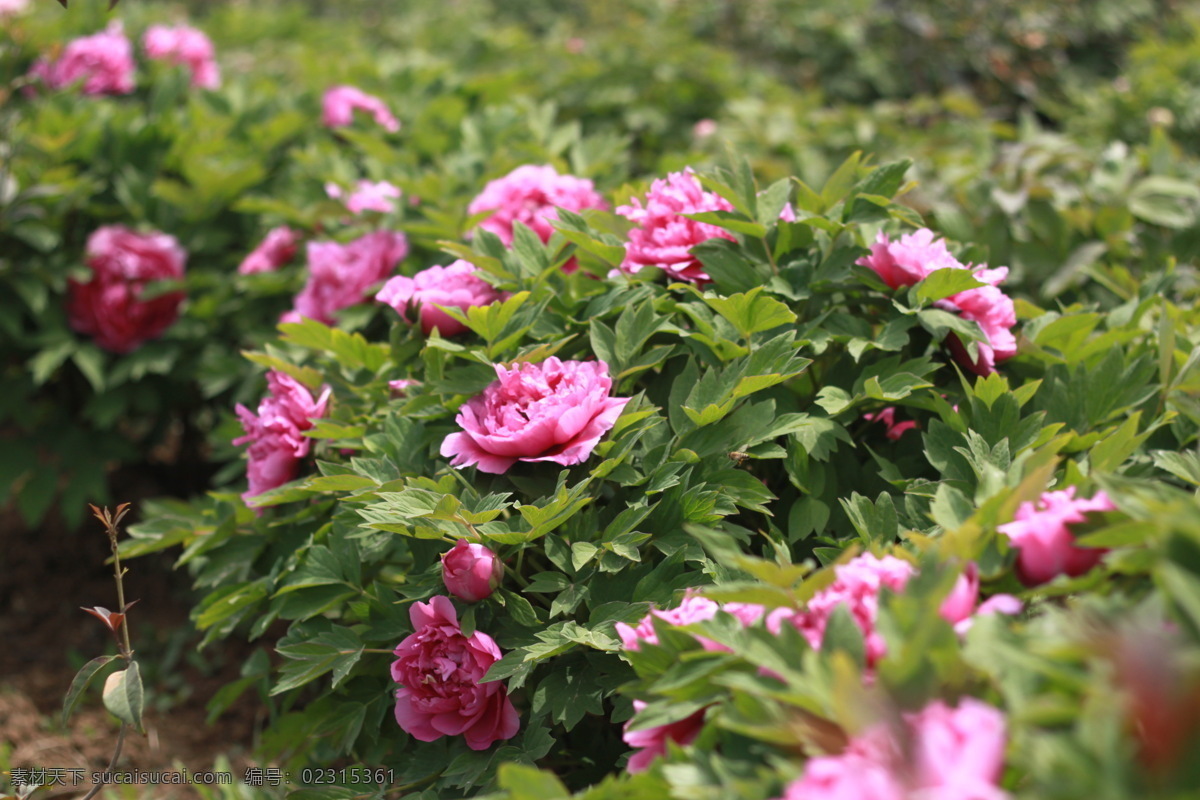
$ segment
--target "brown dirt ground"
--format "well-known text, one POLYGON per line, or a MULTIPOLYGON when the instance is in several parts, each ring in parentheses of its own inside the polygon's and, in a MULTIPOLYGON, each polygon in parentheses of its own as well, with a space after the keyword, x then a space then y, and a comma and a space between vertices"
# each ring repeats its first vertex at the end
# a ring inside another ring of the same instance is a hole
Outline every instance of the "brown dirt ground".
MULTIPOLYGON (((27 529, 12 509, 0 509, 0 714, 0 768, 82 768, 89 772, 107 769, 119 723, 102 707, 98 685, 91 686, 65 729, 58 722, 64 697, 78 667, 95 656, 117 652, 110 635, 100 622, 79 609, 83 606, 118 607, 112 568, 103 564, 109 553, 104 531, 94 520, 73 532, 53 518, 36 530, 27 529)), ((221 686, 238 677, 239 667, 257 646, 237 641, 217 643, 197 653, 198 636, 188 621, 190 600, 188 576, 171 568, 176 552, 132 560, 125 581, 126 598, 141 600, 129 615, 134 650, 141 653, 147 693, 144 736, 128 735, 118 769, 211 771, 218 756, 231 760, 235 782, 241 780, 265 713, 252 689, 211 726, 206 724, 206 703, 221 686)), ((133 796, 126 791, 119 796, 171 800, 198 796, 188 788, 141 786, 133 796)), ((82 797, 82 790, 53 786, 37 792, 33 797, 82 797)), ((0 775, 0 798, 9 780, 0 775)))

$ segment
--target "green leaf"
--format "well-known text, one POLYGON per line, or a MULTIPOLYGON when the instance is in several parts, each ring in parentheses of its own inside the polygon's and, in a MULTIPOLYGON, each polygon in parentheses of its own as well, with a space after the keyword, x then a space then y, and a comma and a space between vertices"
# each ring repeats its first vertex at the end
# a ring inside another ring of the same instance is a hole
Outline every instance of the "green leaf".
POLYGON ((553 773, 522 764, 514 763, 504 763, 499 766, 497 774, 498 785, 509 792, 509 800, 562 800, 569 797, 569 792, 553 773))
POLYGON ((111 673, 106 680, 103 695, 104 704, 108 710, 124 722, 134 727, 138 732, 142 732, 142 718, 144 703, 144 691, 137 661, 131 661, 126 669, 111 673))
POLYGON ((784 303, 762 294, 762 287, 756 287, 745 293, 735 294, 727 298, 706 296, 701 299, 728 321, 746 338, 756 332, 768 330, 782 325, 794 323, 798 318, 784 303))
POLYGON ((289 662, 282 664, 280 681, 271 689, 270 694, 275 695, 300 687, 328 672, 332 672, 332 687, 336 688, 362 656, 364 645, 359 636, 347 627, 337 626, 304 642, 280 644, 275 650, 289 662))
POLYGON ((931 273, 923 280, 919 282, 910 290, 917 299, 926 303, 932 303, 963 291, 988 285, 978 281, 968 269, 942 268, 931 273))
POLYGON ((65 725, 83 693, 99 670, 114 660, 117 656, 107 655, 94 658, 85 664, 75 675, 64 699, 61 717, 62 724, 65 725))
POLYGON ((766 234, 767 230, 765 225, 746 219, 737 213, 726 211, 709 211, 703 212, 681 214, 683 217, 704 223, 713 225, 732 232, 746 235, 756 238, 763 238, 766 234))

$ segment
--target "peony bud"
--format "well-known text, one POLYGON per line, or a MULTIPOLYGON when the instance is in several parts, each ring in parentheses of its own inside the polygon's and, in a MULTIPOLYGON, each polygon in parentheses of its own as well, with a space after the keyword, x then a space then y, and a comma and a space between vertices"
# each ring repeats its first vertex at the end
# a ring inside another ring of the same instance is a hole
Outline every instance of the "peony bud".
POLYGON ((443 578, 447 590, 457 597, 469 602, 477 602, 486 598, 498 587, 502 580, 504 568, 498 556, 486 546, 468 542, 464 539, 460 539, 453 548, 442 556, 443 578))

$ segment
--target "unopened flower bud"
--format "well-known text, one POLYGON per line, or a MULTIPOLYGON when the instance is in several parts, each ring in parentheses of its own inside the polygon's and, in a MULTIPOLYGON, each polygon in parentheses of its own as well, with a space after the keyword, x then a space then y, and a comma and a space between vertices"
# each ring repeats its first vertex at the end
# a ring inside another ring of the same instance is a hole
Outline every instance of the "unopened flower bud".
POLYGON ((477 602, 486 598, 500 585, 503 575, 504 567, 498 556, 492 550, 481 544, 469 543, 464 539, 460 539, 453 548, 442 556, 443 578, 447 590, 457 597, 468 602, 477 602))

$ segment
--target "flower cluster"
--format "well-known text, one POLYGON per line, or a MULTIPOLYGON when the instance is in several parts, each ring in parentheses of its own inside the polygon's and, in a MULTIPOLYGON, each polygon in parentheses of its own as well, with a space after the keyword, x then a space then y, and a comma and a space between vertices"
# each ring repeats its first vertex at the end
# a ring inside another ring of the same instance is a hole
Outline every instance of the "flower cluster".
POLYGON ((220 87, 221 81, 220 72, 215 60, 213 43, 202 31, 186 26, 172 27, 154 24, 143 35, 143 48, 148 58, 186 65, 190 69, 192 85, 197 88, 216 89, 220 87))
MULTIPOLYGON (((962 318, 977 322, 986 340, 977 343, 978 357, 971 359, 967 350, 956 336, 948 338, 948 344, 958 361, 979 375, 988 375, 995 371, 995 364, 1017 354, 1016 340, 1010 329, 1017 323, 1013 302, 998 287, 1007 277, 1007 267, 989 269, 984 265, 973 269, 973 277, 986 285, 959 292, 936 302, 935 306, 958 313, 962 318)), ((969 269, 948 252, 944 239, 934 239, 934 233, 928 229, 920 229, 893 242, 881 231, 869 255, 855 262, 873 269, 887 285, 893 289, 913 285, 939 269, 969 269)))
POLYGON ((605 432, 612 428, 629 399, 610 397, 612 384, 607 365, 599 361, 562 361, 552 356, 540 364, 520 363, 510 368, 496 364, 497 379, 461 408, 456 419, 463 432, 450 434, 442 443, 440 451, 455 466, 475 465, 481 472, 504 473, 518 460, 529 462, 550 461, 566 466, 579 463, 588 457, 605 432))
POLYGON ((362 110, 372 115, 376 123, 389 132, 396 133, 400 128, 400 124, 380 98, 366 93, 355 87, 347 85, 341 85, 329 89, 323 96, 322 122, 325 126, 331 128, 347 127, 353 123, 354 110, 362 110))
POLYGON ((1075 486, 1062 490, 1043 493, 1036 503, 1026 502, 1019 506, 1014 516, 1014 521, 998 526, 999 532, 1005 535, 1017 550, 1016 570, 1018 578, 1027 586, 1035 586, 1049 581, 1059 574, 1078 576, 1092 569, 1107 550, 1100 548, 1084 548, 1076 545, 1069 526, 1086 520, 1088 512, 1111 511, 1117 509, 1104 491, 1098 491, 1092 499, 1075 498, 1075 486))
POLYGON ((30 76, 38 79, 51 89, 61 89, 82 81, 81 91, 86 95, 125 94, 133 93, 135 69, 132 46, 119 21, 113 21, 104 31, 69 42, 59 57, 52 62, 40 57, 31 68, 30 76))
POLYGON ((86 284, 70 278, 67 311, 69 323, 74 330, 93 337, 99 346, 116 353, 129 353, 146 341, 160 336, 177 319, 185 294, 181 291, 164 292, 149 299, 142 299, 146 283, 154 281, 183 278, 187 255, 174 237, 161 233, 140 234, 120 226, 108 226, 97 229, 89 237, 86 247, 87 265, 93 274, 86 284))
MULTIPOLYGON (((523 223, 535 232, 543 242, 548 242, 554 230, 549 221, 557 219, 557 207, 578 213, 588 208, 607 209, 607 203, 594 189, 592 181, 570 175, 561 175, 551 166, 525 165, 517 168, 504 177, 489 182, 480 194, 473 199, 468 207, 468 213, 473 215, 491 211, 490 215, 478 226, 497 235, 506 246, 512 243, 514 222, 523 223)), ((569 273, 577 269, 576 259, 571 258, 562 269, 569 273)))
POLYGON ((409 307, 415 305, 423 332, 428 335, 436 328, 443 337, 454 336, 468 331, 466 326, 443 311, 439 306, 452 307, 464 310, 473 306, 485 306, 502 299, 505 295, 480 278, 474 265, 462 260, 457 260, 447 266, 436 265, 419 272, 413 277, 397 276, 390 279, 376 295, 376 300, 390 306, 407 320, 409 307))
POLYGON ((414 602, 408 611, 415 631, 395 647, 396 660, 391 667, 391 676, 400 687, 396 693, 395 718, 400 727, 420 741, 433 741, 444 736, 462 735, 471 750, 484 750, 496 741, 511 738, 519 729, 519 718, 502 682, 479 682, 492 664, 501 658, 501 652, 491 637, 479 631, 464 636, 452 603, 446 596, 434 596, 428 603, 414 602))
POLYGON ((312 440, 304 436, 302 432, 313 427, 312 419, 322 417, 326 413, 331 390, 326 387, 315 400, 309 390, 289 375, 272 370, 267 376, 269 395, 260 402, 255 414, 238 403, 236 410, 246 434, 234 440, 235 445, 248 444, 248 472, 249 488, 242 496, 247 500, 292 480, 296 475, 300 459, 309 453, 312 440))
POLYGON ((304 317, 332 325, 335 312, 362 302, 371 286, 385 279, 408 252, 407 240, 402 233, 389 231, 375 231, 346 244, 335 242, 311 242, 307 243, 308 281, 295 300, 293 310, 284 316, 284 321, 299 321, 304 317))
POLYGON ((250 274, 275 271, 293 258, 297 248, 297 232, 286 226, 281 226, 270 230, 262 242, 249 254, 243 259, 238 269, 239 274, 250 274))
POLYGON ((844 798, 870 798, 874 800, 910 800, 918 797, 963 800, 1003 800, 1007 795, 997 785, 1003 766, 1007 730, 1002 712, 969 696, 953 708, 938 699, 917 713, 902 714, 902 723, 895 729, 879 724, 852 738, 843 753, 809 758, 803 776, 788 786, 782 800, 840 800, 844 798))

